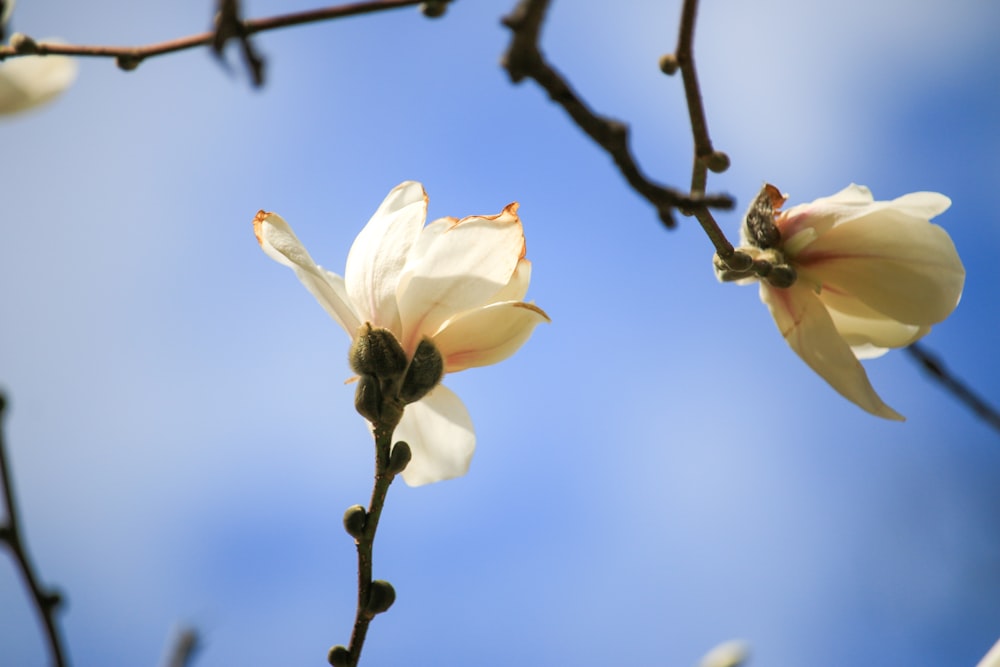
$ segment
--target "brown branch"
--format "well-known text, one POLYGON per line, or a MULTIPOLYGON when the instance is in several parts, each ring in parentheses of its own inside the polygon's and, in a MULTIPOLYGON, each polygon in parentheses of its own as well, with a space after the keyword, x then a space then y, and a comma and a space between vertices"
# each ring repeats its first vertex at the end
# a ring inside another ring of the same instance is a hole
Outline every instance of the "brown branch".
MULTIPOLYGON (((125 70, 135 69, 144 59, 213 44, 219 39, 219 30, 206 32, 144 46, 125 47, 121 46, 74 45, 39 42, 26 38, 13 45, 0 47, 0 59, 25 55, 64 55, 86 57, 104 57, 115 58, 119 67, 125 70)), ((256 33, 305 24, 422 4, 422 0, 368 0, 359 2, 263 18, 239 21, 242 29, 235 35, 245 42, 245 37, 256 33)), ((437 4, 451 0, 437 0, 437 4)), ((223 20, 220 27, 227 23, 223 20)))
POLYGON ((533 79, 547 92, 551 99, 562 107, 579 127, 609 154, 631 187, 655 207, 662 222, 668 227, 674 227, 673 209, 705 210, 709 207, 729 209, 734 203, 731 197, 721 194, 705 195, 703 191, 687 193, 651 181, 640 170, 629 148, 627 126, 621 122, 598 115, 578 96, 561 74, 546 62, 539 46, 541 28, 550 0, 521 0, 511 13, 502 19, 503 24, 512 31, 512 39, 502 62, 512 82, 518 83, 527 78, 533 79))
POLYGON ((926 350, 922 344, 914 342, 905 349, 921 366, 925 372, 941 384, 944 388, 995 430, 1000 432, 1000 412, 956 377, 946 368, 938 357, 926 350))
MULTIPOLYGON (((0 542, 7 544, 13 554, 15 561, 44 626, 48 645, 52 655, 53 664, 57 667, 64 667, 68 664, 62 644, 61 635, 55 621, 55 613, 61 602, 61 596, 55 591, 43 589, 35 572, 22 537, 19 516, 13 488, 13 481, 8 462, 2 424, 0 424, 0 482, 2 482, 6 524, 0 527, 0 542)), ((0 393, 0 419, 3 418, 6 406, 6 397, 0 393)))

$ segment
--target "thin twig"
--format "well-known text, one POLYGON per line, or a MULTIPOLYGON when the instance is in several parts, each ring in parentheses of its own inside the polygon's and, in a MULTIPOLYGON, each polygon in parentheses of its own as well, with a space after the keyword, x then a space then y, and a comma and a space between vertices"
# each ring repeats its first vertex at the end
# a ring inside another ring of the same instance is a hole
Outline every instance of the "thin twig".
POLYGON ((6 524, 0 527, 0 542, 6 543, 10 549, 44 626, 47 640, 52 656, 53 666, 64 667, 68 664, 62 642, 61 635, 55 621, 55 613, 61 601, 60 595, 56 591, 43 589, 35 572, 22 537, 19 515, 13 488, 13 479, 7 459, 5 440, 2 425, 6 404, 6 397, 0 393, 0 481, 2 481, 6 524))
POLYGON ((922 344, 914 342, 905 349, 922 367, 924 371, 942 385, 947 391, 953 395, 996 431, 1000 432, 1000 412, 956 377, 946 368, 938 357, 926 350, 922 344))
MULTIPOLYGON (((20 46, 0 46, 0 59, 25 55, 47 55, 52 54, 91 57, 104 57, 115 58, 122 69, 133 70, 145 59, 189 49, 214 44, 218 32, 214 30, 145 46, 124 47, 120 46, 80 45, 58 44, 28 40, 21 41, 20 46)), ((369 0, 365 1, 255 19, 248 19, 241 22, 243 35, 247 36, 257 33, 293 26, 394 9, 421 4, 422 0, 369 0)))
POLYGON ((194 628, 188 627, 183 627, 176 635, 173 640, 165 661, 162 667, 188 667, 198 649, 200 644, 198 634, 194 628))
POLYGON ((694 210, 709 207, 727 209, 733 207, 732 197, 720 194, 688 193, 653 182, 641 172, 629 147, 627 126, 621 122, 598 115, 578 96, 563 76, 546 61, 539 47, 540 33, 550 0, 522 0, 501 22, 512 31, 512 39, 502 62, 512 82, 518 83, 527 78, 535 80, 549 95, 551 99, 562 107, 579 127, 609 154, 631 187, 654 206, 662 222, 668 227, 676 226, 673 216, 673 209, 694 210))

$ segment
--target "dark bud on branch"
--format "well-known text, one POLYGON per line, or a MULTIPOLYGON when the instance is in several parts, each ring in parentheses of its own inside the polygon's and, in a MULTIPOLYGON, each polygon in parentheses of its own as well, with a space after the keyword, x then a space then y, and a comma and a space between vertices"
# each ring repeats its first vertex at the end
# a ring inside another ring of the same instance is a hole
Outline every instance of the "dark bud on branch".
POLYGON ((349 650, 340 644, 331 648, 328 653, 328 662, 333 667, 349 667, 351 663, 351 656, 349 650))
POLYGON ((395 475, 403 472, 413 456, 409 444, 403 441, 399 441, 393 446, 385 473, 391 475, 395 475))
POLYGON ((444 364, 442 356, 432 341, 425 337, 419 344, 406 372, 400 392, 400 398, 406 404, 418 401, 433 389, 440 381, 444 372, 444 364))
POLYGON ((346 510, 343 517, 343 524, 346 532, 356 540, 360 540, 362 538, 367 521, 367 516, 365 508, 360 505, 353 505, 346 510))
POLYGON ((396 594, 393 587, 389 582, 382 580, 376 580, 371 583, 369 597, 365 609, 367 613, 373 616, 386 611, 391 607, 395 600, 396 594))
POLYGON ((673 75, 679 70, 679 63, 675 54, 671 53, 662 56, 659 60, 659 67, 662 72, 667 75, 673 75))

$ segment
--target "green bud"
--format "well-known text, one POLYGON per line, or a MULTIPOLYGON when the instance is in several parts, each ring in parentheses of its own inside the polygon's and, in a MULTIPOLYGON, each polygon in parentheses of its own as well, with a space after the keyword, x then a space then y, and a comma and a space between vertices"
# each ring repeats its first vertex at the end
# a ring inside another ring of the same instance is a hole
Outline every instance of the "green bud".
POLYGON ((731 164, 730 159, 725 152, 716 150, 706 157, 704 158, 707 168, 714 173, 721 173, 726 171, 731 164))
POLYGON ((355 398, 355 407, 358 413, 360 414, 370 422, 374 423, 379 421, 382 411, 382 398, 379 381, 374 375, 361 375, 356 385, 355 398))
POLYGON ((448 4, 448 0, 429 0, 420 4, 420 10, 427 18, 437 18, 444 15, 448 4))
POLYGON ((393 587, 389 582, 382 580, 374 580, 371 584, 368 601, 365 607, 366 612, 372 616, 385 612, 391 607, 395 600, 396 594, 393 587))
POLYGON ((348 667, 351 663, 351 656, 349 650, 340 644, 331 648, 328 653, 328 662, 333 667, 348 667))
POLYGON ((430 338, 425 337, 420 342, 405 374, 400 392, 400 399, 406 404, 418 401, 435 387, 441 380, 444 370, 443 358, 430 338))
POLYGON ((388 464, 386 468, 386 473, 393 475, 399 474, 406 468, 412 457, 412 452, 410 446, 405 441, 397 441, 393 447, 390 456, 388 464))
POLYGON ((360 375, 372 375, 382 380, 391 380, 402 375, 405 371, 407 366, 406 355, 397 339, 389 330, 382 328, 373 328, 370 323, 365 323, 359 329, 349 355, 349 361, 352 369, 360 375))
POLYGON ((353 505, 346 510, 343 517, 343 524, 345 529, 348 534, 359 541, 363 535, 367 519, 365 508, 360 505, 353 505))

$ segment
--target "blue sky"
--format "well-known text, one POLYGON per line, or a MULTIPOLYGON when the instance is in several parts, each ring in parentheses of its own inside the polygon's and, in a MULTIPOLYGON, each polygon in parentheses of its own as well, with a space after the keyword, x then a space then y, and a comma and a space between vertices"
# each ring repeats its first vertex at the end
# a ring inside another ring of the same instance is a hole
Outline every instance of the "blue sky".
MULTIPOLYGON (((529 295, 553 317, 512 360, 448 379, 470 410, 478 435, 478 451, 467 477, 417 489, 393 485, 376 546, 375 573, 396 586, 398 603, 372 625, 363 665, 691 665, 716 642, 739 637, 751 643, 754 665, 973 665, 1000 635, 1000 440, 925 377, 901 351, 866 364, 876 389, 908 422, 882 422, 842 399, 790 352, 752 288, 716 283, 708 240, 690 220, 668 233, 600 153, 532 83, 512 87, 497 62, 508 40, 498 21, 514 2, 458 1, 443 20, 429 21, 413 10, 278 31, 255 39, 268 61, 268 86, 251 91, 233 53, 230 75, 201 50, 149 61, 130 74, 105 61, 84 61, 77 84, 54 104, 31 115, 0 120, 5 216, 0 254, 0 383, 11 397, 6 429, 30 548, 45 581, 59 585, 69 601, 61 620, 75 665, 156 664, 176 626, 191 623, 204 635, 198 665, 323 665, 329 645, 347 642, 354 611, 355 555, 339 521, 346 506, 368 501, 372 443, 352 404, 345 336, 287 270, 262 255, 249 223, 261 207, 284 215, 319 262, 340 272, 352 240, 389 189, 407 178, 426 184, 432 217, 490 213, 519 200, 534 271, 529 295)), ((827 6, 772 0, 760 3, 704 3, 695 45, 712 137, 734 165, 709 185, 737 196, 739 210, 717 216, 734 238, 743 207, 766 179, 802 203, 858 181, 886 200, 917 189, 945 192, 955 203, 938 221, 951 233, 968 272, 959 309, 925 339, 958 375, 999 403, 995 250, 1000 244, 995 195, 1000 172, 1000 7, 976 0, 929 5, 851 0, 827 6)), ((646 172, 672 184, 688 181, 691 148, 680 82, 658 73, 656 59, 674 45, 679 2, 588 2, 554 2, 542 48, 597 110, 629 122, 636 152, 646 172)), ((145 43, 201 31, 211 3, 21 1, 13 28, 82 43, 145 43)), ((45 665, 41 635, 10 563, 0 565, 0 648, 12 665, 45 665)), ((307 4, 257 0, 245 3, 252 16, 308 8, 307 4)))

